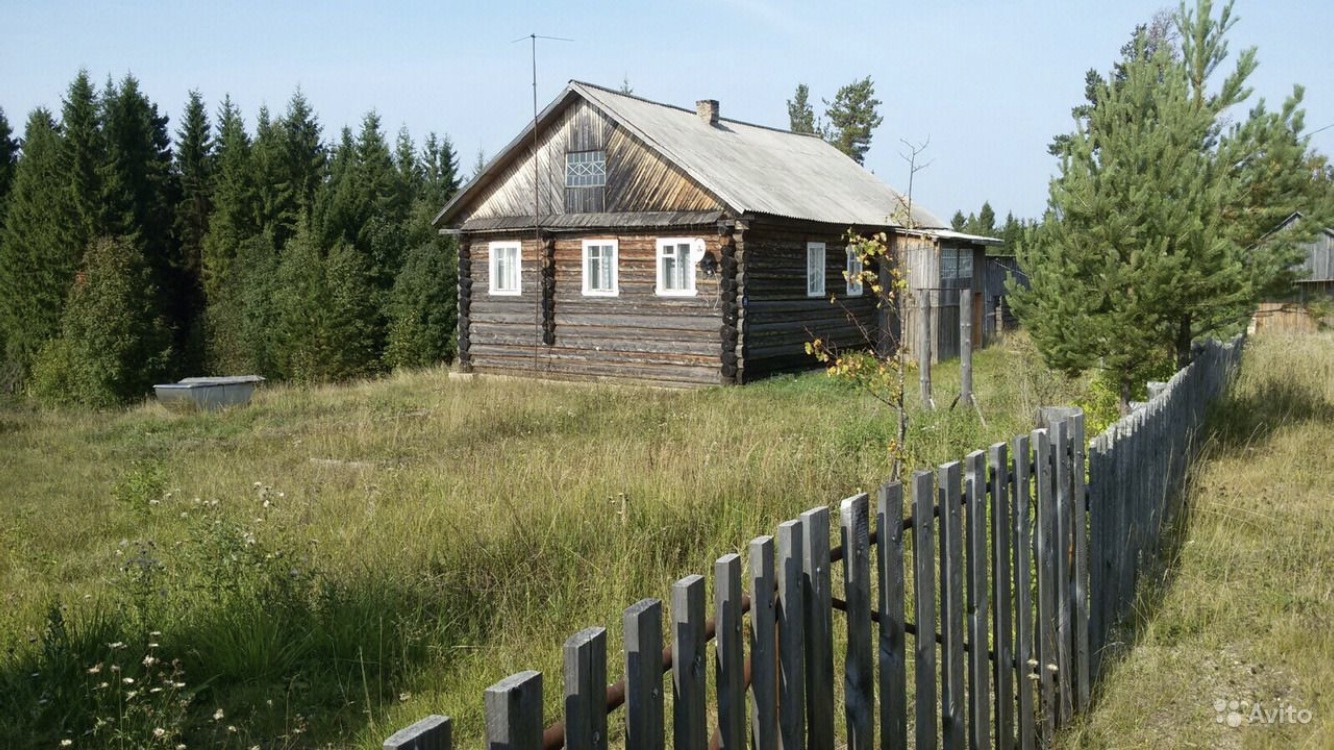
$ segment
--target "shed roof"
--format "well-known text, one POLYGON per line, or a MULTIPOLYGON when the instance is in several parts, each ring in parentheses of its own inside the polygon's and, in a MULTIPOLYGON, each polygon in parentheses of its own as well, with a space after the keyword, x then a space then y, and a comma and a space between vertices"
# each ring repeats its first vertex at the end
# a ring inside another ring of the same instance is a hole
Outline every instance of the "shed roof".
MULTIPOLYGON (((576 97, 582 97, 682 171, 739 216, 754 214, 853 226, 904 226, 899 217, 907 203, 905 197, 828 143, 817 137, 721 118, 715 126, 703 121, 694 110, 663 104, 575 80, 537 117, 540 129, 576 97)), ((439 213, 434 223, 448 225, 499 168, 531 140, 532 123, 517 137, 439 213)), ((923 207, 913 205, 913 223, 918 230, 947 230, 948 224, 923 207)), ((991 243, 991 239, 951 233, 956 240, 991 243)))

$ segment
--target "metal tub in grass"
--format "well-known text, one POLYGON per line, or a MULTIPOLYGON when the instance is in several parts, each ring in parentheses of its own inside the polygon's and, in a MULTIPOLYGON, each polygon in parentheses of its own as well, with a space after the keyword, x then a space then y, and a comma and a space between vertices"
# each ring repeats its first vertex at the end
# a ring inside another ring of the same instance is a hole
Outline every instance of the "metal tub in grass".
POLYGON ((248 404, 257 385, 265 379, 257 374, 242 376, 202 377, 186 378, 174 384, 162 384, 153 386, 159 402, 171 408, 214 410, 226 407, 248 404))

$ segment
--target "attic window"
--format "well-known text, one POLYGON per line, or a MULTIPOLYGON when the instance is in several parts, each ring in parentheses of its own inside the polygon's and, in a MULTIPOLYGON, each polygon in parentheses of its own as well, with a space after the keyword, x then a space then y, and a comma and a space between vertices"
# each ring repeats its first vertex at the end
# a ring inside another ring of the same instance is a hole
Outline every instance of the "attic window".
POLYGON ((604 187, 606 182, 605 150, 569 152, 566 157, 566 167, 565 186, 571 188, 604 187))

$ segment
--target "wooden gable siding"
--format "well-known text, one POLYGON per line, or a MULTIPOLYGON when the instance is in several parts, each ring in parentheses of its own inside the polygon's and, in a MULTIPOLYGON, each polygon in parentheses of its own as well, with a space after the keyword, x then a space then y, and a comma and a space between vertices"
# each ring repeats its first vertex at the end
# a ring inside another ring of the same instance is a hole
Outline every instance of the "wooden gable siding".
POLYGON ((848 298, 845 281, 846 257, 844 235, 831 231, 754 225, 745 232, 744 253, 745 283, 743 304, 744 319, 742 346, 745 380, 750 381, 780 372, 818 367, 818 361, 804 350, 806 343, 817 337, 838 347, 863 347, 876 341, 876 306, 870 289, 866 287, 860 297, 848 298), (826 295, 808 298, 806 282, 806 242, 826 243, 825 267, 826 295))
POLYGON ((715 211, 724 209, 719 202, 701 190, 676 168, 668 164, 585 100, 579 100, 571 104, 540 137, 535 174, 533 149, 531 143, 498 175, 490 188, 477 199, 474 209, 462 211, 462 219, 532 216, 534 204, 534 179, 538 181, 537 199, 542 216, 571 213, 663 211, 715 211), (605 188, 565 188, 565 156, 567 152, 605 150, 607 177, 605 188))
MULTIPOLYGON (((720 311, 717 280, 697 272, 695 297, 660 297, 656 293, 656 233, 614 234, 557 237, 554 248, 554 344, 544 345, 539 293, 539 247, 533 238, 508 237, 522 242, 522 284, 520 297, 489 296, 489 238, 473 242, 471 267, 474 280, 470 319, 470 358, 475 372, 576 379, 625 379, 664 385, 710 385, 720 383, 720 311), (618 240, 618 297, 583 296, 582 239, 618 240)), ((674 232, 667 236, 692 236, 704 239, 710 252, 718 255, 717 234, 674 232)))

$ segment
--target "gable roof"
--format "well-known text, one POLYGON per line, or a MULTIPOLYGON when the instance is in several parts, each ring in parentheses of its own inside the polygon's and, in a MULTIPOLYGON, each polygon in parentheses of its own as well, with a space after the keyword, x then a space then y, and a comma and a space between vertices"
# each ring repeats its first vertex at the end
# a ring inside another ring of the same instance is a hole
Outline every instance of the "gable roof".
MULTIPOLYGON (((902 226, 890 217, 906 205, 906 198, 841 152, 818 137, 721 118, 715 127, 703 122, 693 110, 662 104, 575 80, 538 116, 536 125, 541 130, 576 97, 585 99, 738 215, 756 214, 853 226, 902 226)), ((434 223, 439 226, 449 223, 494 179, 496 174, 531 142, 534 123, 530 124, 441 210, 434 223)), ((919 229, 945 229, 949 226, 925 208, 913 206, 914 222, 919 229)), ((960 235, 958 239, 991 240, 960 235)))

